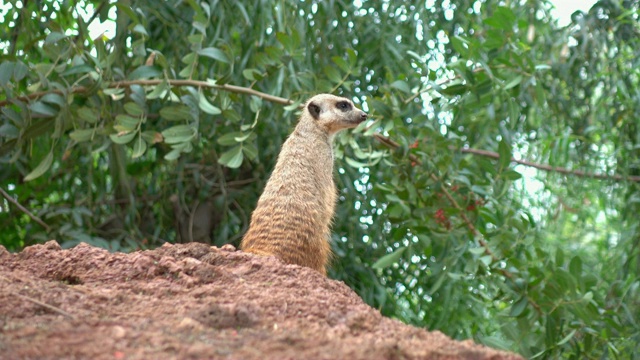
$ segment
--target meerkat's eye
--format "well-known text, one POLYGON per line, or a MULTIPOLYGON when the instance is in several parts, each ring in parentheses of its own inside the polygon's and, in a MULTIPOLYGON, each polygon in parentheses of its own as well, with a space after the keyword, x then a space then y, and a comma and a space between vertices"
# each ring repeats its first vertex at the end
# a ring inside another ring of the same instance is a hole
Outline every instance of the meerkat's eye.
POLYGON ((349 103, 346 101, 341 101, 337 103, 337 108, 338 108, 344 111, 349 110, 351 107, 350 103, 349 103))

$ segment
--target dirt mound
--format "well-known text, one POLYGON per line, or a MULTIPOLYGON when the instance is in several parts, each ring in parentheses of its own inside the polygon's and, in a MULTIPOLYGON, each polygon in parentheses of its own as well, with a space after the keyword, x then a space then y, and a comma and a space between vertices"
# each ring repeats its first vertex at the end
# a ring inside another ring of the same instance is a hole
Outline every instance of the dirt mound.
POLYGON ((274 258, 262 258, 236 251, 231 247, 217 248, 202 244, 166 245, 155 250, 128 254, 113 253, 83 244, 69 250, 62 250, 55 241, 29 247, 18 254, 11 254, 0 246, 0 358, 9 359, 520 359, 517 355, 497 351, 469 342, 455 342, 439 332, 429 332, 386 318, 365 303, 343 283, 324 278, 313 270, 292 265, 284 265, 274 258))

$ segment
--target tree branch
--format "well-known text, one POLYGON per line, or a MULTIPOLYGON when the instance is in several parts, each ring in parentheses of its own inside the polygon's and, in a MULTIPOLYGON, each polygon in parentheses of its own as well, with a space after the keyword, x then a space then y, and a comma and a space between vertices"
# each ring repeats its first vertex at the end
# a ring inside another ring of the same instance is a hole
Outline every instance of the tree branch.
POLYGON ((27 209, 19 203, 17 201, 1 188, 0 189, 0 194, 8 201, 13 204, 20 210, 26 214, 33 220, 40 225, 47 231, 45 232, 50 232, 50 227, 43 221, 39 218, 33 214, 27 209))
MULTIPOLYGON (((536 163, 528 161, 511 158, 511 162, 538 169, 551 172, 556 172, 581 177, 599 179, 605 180, 624 181, 640 182, 640 176, 634 176, 610 175, 606 174, 590 173, 580 170, 571 170, 566 168, 536 163)), ((498 159, 501 157, 498 153, 490 151, 471 148, 458 148, 451 146, 448 148, 453 151, 459 151, 463 153, 469 153, 475 155, 498 159)), ((380 142, 393 149, 400 147, 400 145, 391 139, 379 134, 372 135, 380 142)), ((419 159, 414 154, 409 154, 410 160, 420 163, 419 159)))
MULTIPOLYGON (((288 99, 271 95, 249 88, 226 84, 220 85, 205 81, 189 80, 174 80, 154 79, 152 80, 142 80, 120 81, 112 82, 107 84, 106 88, 110 89, 125 88, 135 85, 146 86, 152 86, 159 85, 164 82, 172 86, 190 86, 206 88, 211 88, 225 91, 256 96, 268 101, 284 105, 289 105, 294 102, 288 99)), ((51 90, 47 91, 38 92, 27 95, 14 98, 23 101, 37 99, 45 95, 53 93, 54 94, 64 95, 64 92, 60 90, 51 90)), ((89 90, 83 86, 72 87, 70 93, 83 93, 89 90)), ((11 100, 7 99, 0 102, 0 107, 10 104, 11 100)))
POLYGON ((22 5, 22 8, 18 12, 18 16, 15 20, 15 25, 12 32, 9 52, 7 53, 14 57, 16 56, 16 48, 17 42, 20 32, 22 25, 23 18, 27 12, 28 0, 25 0, 22 5))
MULTIPOLYGON (((289 105, 295 102, 286 98, 271 95, 250 88, 226 84, 220 85, 207 81, 187 80, 175 80, 154 79, 152 80, 141 80, 119 81, 108 83, 106 88, 116 89, 117 88, 126 88, 134 85, 149 86, 159 85, 164 82, 172 86, 190 86, 206 88, 211 88, 230 92, 255 96, 259 97, 267 101, 283 105, 289 105)), ((629 176, 589 173, 579 170, 574 170, 542 164, 535 163, 524 160, 519 160, 512 158, 512 162, 546 171, 555 172, 582 177, 607 180, 640 182, 640 176, 629 176)), ((484 150, 469 148, 458 149, 454 147, 449 147, 453 151, 458 151, 471 154, 499 159, 499 154, 494 152, 484 150)), ((63 94, 61 90, 52 90, 50 91, 37 92, 27 95, 14 98, 23 101, 36 99, 50 93, 63 94)), ((389 138, 378 134, 373 134, 374 138, 387 146, 391 148, 398 148, 400 145, 389 138)), ((71 89, 71 93, 82 93, 88 91, 87 87, 79 86, 71 89)), ((0 102, 0 107, 8 105, 12 100, 4 100, 0 102)), ((410 159, 414 161, 418 160, 415 156, 409 155, 410 159)), ((482 70, 476 68, 476 72, 482 70)))
MULTIPOLYGON (((625 181, 640 182, 640 176, 635 176, 609 175, 605 174, 589 173, 579 170, 571 170, 566 168, 550 166, 550 165, 536 163, 524 160, 518 160, 511 157, 511 161, 525 166, 532 167, 542 170, 552 172, 556 172, 580 177, 600 179, 606 180, 625 181)), ((456 149, 455 147, 450 147, 451 150, 497 159, 501 158, 499 154, 491 151, 469 148, 456 149)))

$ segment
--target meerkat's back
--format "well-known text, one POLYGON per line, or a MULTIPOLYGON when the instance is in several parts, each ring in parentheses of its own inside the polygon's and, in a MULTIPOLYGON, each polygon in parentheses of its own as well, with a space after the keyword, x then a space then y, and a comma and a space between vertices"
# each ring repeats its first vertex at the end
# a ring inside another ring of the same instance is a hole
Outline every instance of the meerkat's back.
POLYGON ((307 101, 296 127, 283 145, 275 167, 252 215, 250 226, 241 243, 242 250, 260 255, 273 255, 287 263, 310 267, 324 274, 331 255, 330 244, 330 227, 334 212, 337 195, 333 177, 333 137, 338 131, 355 127, 367 118, 367 114, 356 108, 350 100, 327 94, 322 94, 313 97, 307 101))

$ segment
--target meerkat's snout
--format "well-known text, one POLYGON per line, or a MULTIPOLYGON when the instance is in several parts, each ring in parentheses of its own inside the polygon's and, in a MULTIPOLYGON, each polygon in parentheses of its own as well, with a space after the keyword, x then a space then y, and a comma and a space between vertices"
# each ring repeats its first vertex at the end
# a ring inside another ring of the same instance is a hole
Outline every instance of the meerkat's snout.
POLYGON ((368 117, 368 114, 362 110, 356 109, 359 113, 353 114, 355 115, 355 119, 351 118, 353 119, 349 120, 353 125, 349 126, 350 127, 354 127, 366 121, 368 117))
POLYGON ((365 112, 361 110, 360 119, 359 123, 360 122, 363 122, 367 120, 368 116, 369 115, 365 112))

